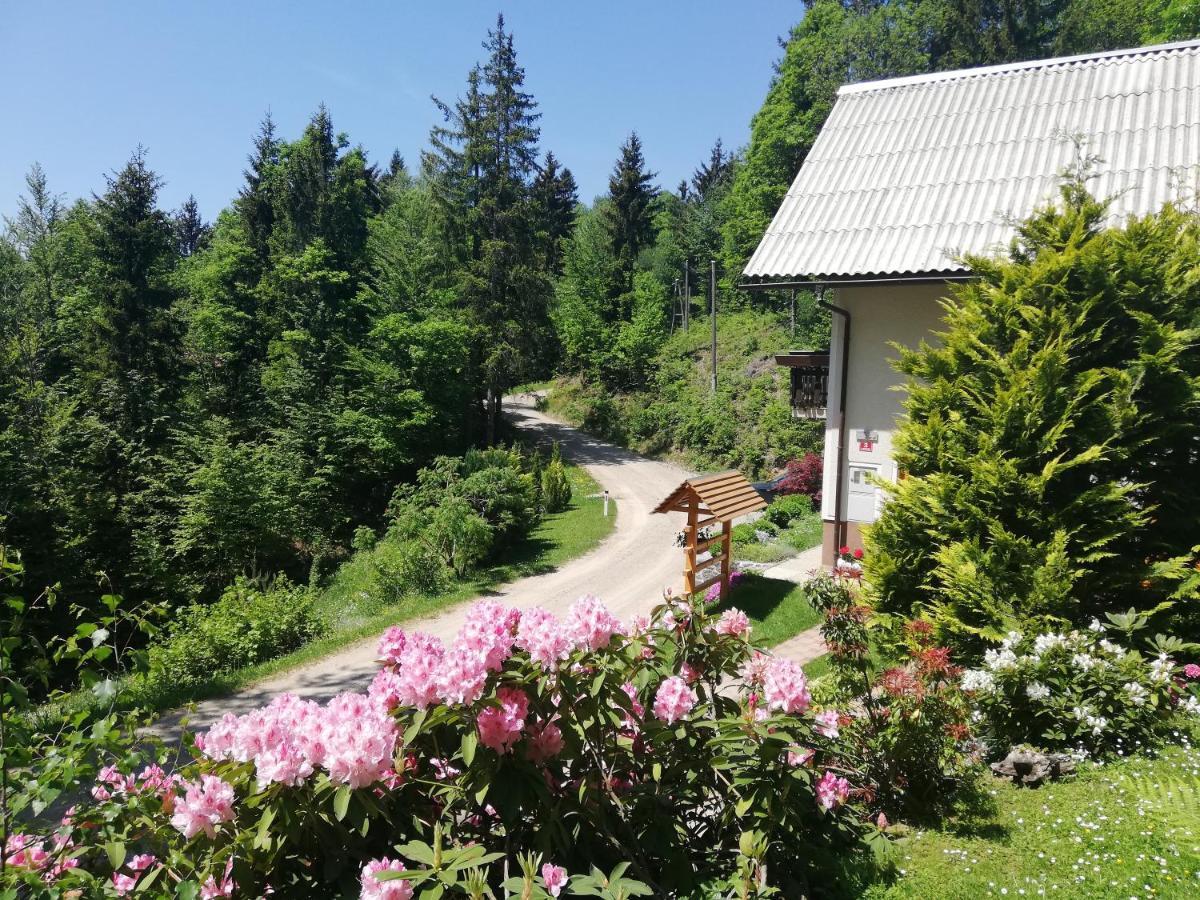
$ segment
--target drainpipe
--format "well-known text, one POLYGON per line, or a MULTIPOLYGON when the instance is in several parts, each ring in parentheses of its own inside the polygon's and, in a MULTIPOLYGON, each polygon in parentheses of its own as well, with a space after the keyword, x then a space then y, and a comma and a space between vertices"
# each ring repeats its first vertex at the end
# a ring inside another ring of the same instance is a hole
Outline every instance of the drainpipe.
POLYGON ((818 285, 816 291, 816 299, 819 306, 842 318, 843 324, 841 351, 840 395, 838 401, 838 432, 837 465, 835 476, 834 518, 835 532, 835 554, 838 547, 846 546, 847 530, 843 506, 843 491, 845 475, 847 451, 846 415, 847 402, 848 369, 851 329, 851 314, 845 309, 834 305, 825 301, 825 285, 818 285))

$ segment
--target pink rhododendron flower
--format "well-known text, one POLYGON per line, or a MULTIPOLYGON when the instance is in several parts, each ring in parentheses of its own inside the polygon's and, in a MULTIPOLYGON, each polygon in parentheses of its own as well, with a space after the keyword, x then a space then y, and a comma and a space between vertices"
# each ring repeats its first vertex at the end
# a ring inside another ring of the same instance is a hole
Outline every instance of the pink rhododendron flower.
POLYGON ((750 624, 748 616, 740 610, 735 608, 731 608, 724 611, 715 626, 716 633, 733 636, 739 636, 748 635, 750 631, 750 624))
POLYGON ((437 676, 440 663, 445 653, 444 646, 440 640, 428 634, 417 632, 408 636, 405 647, 399 658, 397 691, 401 705, 423 709, 434 703, 438 696, 437 676))
POLYGON ((814 758, 814 751, 808 747, 795 750, 788 750, 787 759, 788 764, 794 767, 800 767, 808 764, 814 758))
POLYGON ((801 667, 795 662, 775 656, 766 665, 763 672, 764 698, 768 709, 781 711, 790 714, 803 712, 809 705, 811 698, 807 688, 807 680, 801 667))
POLYGON ((564 745, 562 733, 559 727, 552 722, 548 722, 543 725, 536 725, 529 731, 529 743, 526 754, 529 759, 537 764, 559 755, 564 745))
POLYGON ((126 896, 135 888, 137 881, 137 875, 129 875, 119 872, 114 872, 112 875, 113 888, 118 896, 126 896))
POLYGON ((227 862, 222 879, 219 883, 214 876, 210 875, 201 889, 200 900, 216 900, 223 897, 231 897, 237 886, 231 876, 233 861, 232 856, 227 862))
POLYGON ((849 795, 849 782, 843 777, 837 776, 831 771, 826 771, 817 782, 816 789, 816 798, 819 807, 826 810, 835 809, 845 803, 849 795))
POLYGON ((391 772, 398 732, 395 720, 365 695, 348 692, 334 697, 328 704, 327 711, 329 732, 326 738, 326 754, 324 765, 332 780, 360 788, 384 779, 391 772))
POLYGON ((362 869, 360 879, 361 887, 360 900, 410 900, 414 894, 411 883, 404 879, 381 881, 375 876, 382 872, 400 872, 406 869, 402 862, 385 857, 369 861, 362 869))
POLYGON ((1186 677, 1193 680, 1200 679, 1200 665, 1194 663, 1190 663, 1183 666, 1183 671, 1186 677))
POLYGON ((498 671, 511 653, 513 642, 521 617, 520 611, 497 600, 486 599, 475 602, 468 611, 466 619, 457 636, 457 643, 477 653, 482 657, 487 671, 498 671))
POLYGON ((153 866, 157 861, 157 857, 152 854, 137 854, 128 862, 128 868, 132 871, 137 872, 141 872, 153 866))
POLYGON ((839 736, 839 714, 834 710, 828 710, 817 714, 814 718, 816 723, 816 728, 817 732, 831 739, 837 739, 839 736))
POLYGON ((669 725, 682 718, 690 712, 697 702, 697 696, 682 677, 675 676, 666 678, 659 687, 654 700, 653 709, 655 715, 669 725))
POLYGON ((477 725, 481 741, 499 754, 507 753, 511 747, 520 737, 528 709, 528 698, 524 691, 509 687, 500 687, 495 694, 500 706, 487 706, 477 716, 477 725))
POLYGON ((455 643, 442 659, 437 670, 437 692, 442 701, 448 705, 460 705, 474 703, 482 696, 487 676, 487 650, 476 646, 471 646, 464 643, 455 643))
POLYGON ((379 660, 386 664, 395 665, 399 663, 407 641, 407 636, 404 630, 398 626, 391 626, 381 635, 378 645, 377 655, 379 660))
POLYGON ((567 616, 565 625, 567 633, 576 646, 594 651, 607 647, 613 635, 622 633, 621 624, 610 612, 598 598, 592 595, 585 595, 577 600, 571 607, 567 616))
POLYGON ((556 616, 541 608, 533 608, 524 613, 519 626, 515 645, 529 653, 531 660, 548 671, 567 658, 571 649, 571 640, 556 616))
POLYGON ((632 682, 627 682, 622 685, 622 689, 629 698, 631 710, 624 713, 625 724, 628 729, 635 731, 640 728, 640 721, 644 716, 645 713, 644 706, 639 702, 636 689, 632 682))
POLYGON ((36 870, 44 868, 50 862, 50 857, 45 849, 44 842, 36 841, 30 836, 19 833, 13 833, 8 836, 4 849, 5 862, 7 866, 36 870))
POLYGON ((185 795, 176 799, 171 824, 188 839, 203 831, 210 839, 215 837, 217 828, 220 824, 231 821, 234 817, 233 806, 235 795, 233 787, 218 777, 209 775, 201 775, 198 782, 186 783, 185 795))
POLYGON ((396 670, 392 668, 382 668, 375 676, 368 690, 368 696, 386 710, 390 711, 400 706, 400 697, 399 676, 396 670))
POLYGON ((558 897, 562 889, 567 885, 568 879, 567 871, 563 868, 547 863, 542 866, 541 875, 547 891, 554 897, 558 897))
POLYGON ((700 679, 700 669, 687 662, 683 662, 680 667, 680 675, 688 684, 692 684, 696 682, 700 679))
POLYGON ((771 661, 772 657, 756 649, 743 665, 740 672, 742 679, 749 684, 762 684, 765 676, 766 669, 771 661))
POLYGON ((708 588, 705 595, 705 601, 708 603, 715 603, 721 598, 721 583, 717 582, 708 588))

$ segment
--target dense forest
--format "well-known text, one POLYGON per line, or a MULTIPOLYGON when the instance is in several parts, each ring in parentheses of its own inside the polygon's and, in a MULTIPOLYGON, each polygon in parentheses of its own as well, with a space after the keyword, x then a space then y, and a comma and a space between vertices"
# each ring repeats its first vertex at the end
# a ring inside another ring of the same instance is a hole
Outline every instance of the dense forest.
MULTIPOLYGON (((319 579, 347 554, 356 527, 380 523, 394 491, 434 458, 500 440, 502 397, 516 384, 560 374, 600 394, 636 393, 661 381, 659 350, 671 329, 675 286, 688 264, 693 287, 718 260, 722 310, 768 313, 786 299, 737 291, 738 276, 828 114, 837 86, 848 81, 1118 47, 1191 36, 1200 30, 1200 7, 1192 0, 890 0, 815 0, 789 35, 745 149, 698 148, 696 173, 673 189, 660 187, 636 132, 617 149, 607 196, 581 206, 571 171, 540 143, 537 101, 526 90, 513 39, 500 17, 459 97, 438 104, 443 118, 414 168, 396 152, 382 165, 334 128, 332 112, 320 106, 300 136, 282 137, 268 115, 254 139, 240 193, 211 223, 203 222, 194 200, 173 213, 159 206, 161 182, 141 149, 90 198, 67 203, 36 164, 0 245, 0 544, 22 550, 29 588, 60 582, 62 595, 86 605, 108 592, 178 604, 214 598, 240 574, 286 573, 295 580, 319 579)), ((825 326, 803 297, 800 340, 825 326)))

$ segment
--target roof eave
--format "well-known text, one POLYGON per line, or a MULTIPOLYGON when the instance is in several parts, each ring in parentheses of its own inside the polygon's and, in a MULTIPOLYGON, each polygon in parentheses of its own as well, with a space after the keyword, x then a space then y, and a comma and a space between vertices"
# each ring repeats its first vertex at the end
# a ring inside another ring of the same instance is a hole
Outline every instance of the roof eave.
POLYGON ((754 276, 743 279, 737 286, 744 290, 766 290, 809 287, 825 287, 901 283, 932 283, 969 280, 975 276, 967 270, 945 270, 939 271, 900 273, 869 273, 836 275, 754 276))

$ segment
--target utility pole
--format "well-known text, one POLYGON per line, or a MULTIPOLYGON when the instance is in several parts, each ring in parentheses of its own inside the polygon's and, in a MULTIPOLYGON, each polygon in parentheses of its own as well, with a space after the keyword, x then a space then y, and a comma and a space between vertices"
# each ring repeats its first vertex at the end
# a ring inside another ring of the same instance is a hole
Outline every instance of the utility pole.
POLYGON ((690 287, 689 283, 690 265, 690 260, 685 260, 683 283, 683 302, 684 306, 683 325, 684 330, 687 331, 690 323, 690 287))
POLYGON ((796 290, 792 289, 790 292, 790 335, 792 340, 794 341, 795 335, 795 310, 796 290))
POLYGON ((714 395, 717 391, 717 306, 716 283, 716 263, 714 258, 710 263, 710 307, 711 329, 711 354, 712 370, 711 387, 714 395))

